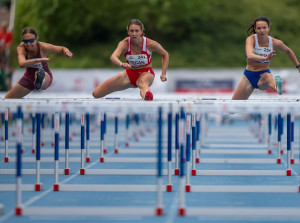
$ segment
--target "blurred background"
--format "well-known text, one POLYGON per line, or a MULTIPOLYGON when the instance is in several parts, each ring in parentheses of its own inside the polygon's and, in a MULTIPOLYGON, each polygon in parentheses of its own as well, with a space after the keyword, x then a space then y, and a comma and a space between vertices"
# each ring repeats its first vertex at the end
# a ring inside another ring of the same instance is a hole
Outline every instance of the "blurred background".
MULTIPOLYGON (((109 58, 120 40, 127 36, 126 26, 132 18, 140 19, 144 24, 146 37, 156 40, 169 52, 170 60, 168 74, 169 78, 167 84, 161 84, 158 77, 153 86, 154 90, 172 92, 233 92, 241 77, 246 64, 245 53, 245 40, 247 36, 246 31, 252 20, 259 16, 268 16, 272 22, 270 35, 281 40, 293 50, 300 60, 300 0, 294 0, 179 0, 46 0, 0 0, 0 20, 8 22, 9 31, 12 33, 13 41, 10 46, 7 61, 9 68, 7 72, 12 74, 12 84, 23 75, 24 70, 18 68, 16 47, 21 41, 21 30, 26 27, 32 27, 37 30, 40 41, 68 47, 74 54, 73 59, 68 59, 61 55, 50 55, 50 67, 54 75, 54 81, 49 91, 82 91, 91 92, 100 82, 121 71, 121 70, 110 62, 109 58), (62 80, 68 78, 68 83, 62 80)), ((271 67, 272 72, 283 76, 285 81, 285 92, 298 93, 299 75, 293 64, 283 52, 276 52, 277 56, 272 60, 271 67)), ((160 75, 161 67, 161 57, 155 53, 152 60, 156 75, 160 75)))

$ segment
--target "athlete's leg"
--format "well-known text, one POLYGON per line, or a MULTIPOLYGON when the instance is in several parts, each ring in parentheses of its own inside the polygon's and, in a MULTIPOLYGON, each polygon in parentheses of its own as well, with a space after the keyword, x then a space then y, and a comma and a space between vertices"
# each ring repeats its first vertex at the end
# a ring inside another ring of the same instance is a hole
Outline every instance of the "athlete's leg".
POLYGON ((233 95, 232 100, 247 100, 252 93, 254 89, 253 87, 245 75, 244 74, 238 86, 233 95))
POLYGON ((110 78, 97 86, 97 88, 93 91, 92 95, 96 98, 100 98, 105 96, 113 92, 114 92, 127 89, 129 88, 133 88, 135 87, 131 84, 129 79, 125 71, 122 72, 110 78))
POLYGON ((41 90, 42 89, 43 90, 47 88, 48 88, 49 85, 51 80, 50 75, 46 72, 45 71, 45 76, 42 82, 41 90))
POLYGON ((271 88, 275 90, 280 94, 282 94, 282 78, 280 76, 276 76, 274 80, 272 73, 263 73, 261 76, 260 80, 259 78, 258 86, 260 90, 268 90, 266 89, 271 88))
POLYGON ((260 78, 257 84, 258 88, 261 90, 268 90, 266 89, 271 88, 275 90, 276 90, 276 85, 275 80, 272 75, 271 73, 263 73, 260 78))
POLYGON ((37 69, 39 70, 35 72, 35 76, 34 85, 36 90, 40 90, 42 86, 43 81, 45 77, 45 71, 42 69, 37 69))
POLYGON ((31 90, 24 87, 17 83, 11 90, 9 90, 5 96, 6 99, 16 99, 21 98, 25 96, 31 92, 31 90))
POLYGON ((149 90, 151 89, 149 88, 152 84, 154 80, 154 75, 150 73, 144 72, 144 74, 143 72, 137 80, 136 83, 137 85, 140 89, 140 94, 143 99, 144 99, 145 95, 145 93, 149 90))

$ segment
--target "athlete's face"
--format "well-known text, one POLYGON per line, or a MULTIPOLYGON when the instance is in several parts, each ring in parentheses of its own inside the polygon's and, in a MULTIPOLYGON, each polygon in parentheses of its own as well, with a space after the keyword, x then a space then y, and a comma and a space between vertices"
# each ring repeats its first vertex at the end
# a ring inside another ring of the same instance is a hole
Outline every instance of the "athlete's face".
POLYGON ((23 42, 25 47, 27 48, 25 49, 32 50, 36 43, 36 39, 35 35, 30 33, 27 33, 23 35, 22 38, 22 42, 23 42))
POLYGON ((262 37, 267 36, 270 30, 270 27, 269 27, 267 22, 265 21, 257 21, 256 24, 255 32, 258 33, 256 34, 262 37))
POLYGON ((140 26, 139 25, 135 25, 133 24, 129 26, 128 30, 128 34, 130 38, 134 39, 140 37, 142 35, 142 31, 140 26))

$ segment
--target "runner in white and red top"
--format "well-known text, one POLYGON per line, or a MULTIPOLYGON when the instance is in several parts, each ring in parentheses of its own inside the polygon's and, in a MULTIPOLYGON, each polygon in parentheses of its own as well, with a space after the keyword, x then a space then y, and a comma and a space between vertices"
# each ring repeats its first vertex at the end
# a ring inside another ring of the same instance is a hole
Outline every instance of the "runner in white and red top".
POLYGON ((117 91, 139 87, 142 99, 147 100, 153 100, 153 95, 150 89, 154 79, 155 75, 152 69, 152 65, 151 61, 152 57, 152 52, 156 52, 162 56, 162 73, 160 77, 163 82, 167 80, 166 76, 169 60, 168 52, 157 42, 143 36, 144 26, 141 21, 134 19, 128 23, 127 29, 129 37, 127 37, 121 41, 119 43, 116 49, 111 56, 110 59, 113 63, 125 69, 125 71, 123 71, 100 84, 97 87, 93 92, 93 96, 96 98, 100 98, 117 91), (125 64, 118 58, 123 54, 126 60, 125 64))

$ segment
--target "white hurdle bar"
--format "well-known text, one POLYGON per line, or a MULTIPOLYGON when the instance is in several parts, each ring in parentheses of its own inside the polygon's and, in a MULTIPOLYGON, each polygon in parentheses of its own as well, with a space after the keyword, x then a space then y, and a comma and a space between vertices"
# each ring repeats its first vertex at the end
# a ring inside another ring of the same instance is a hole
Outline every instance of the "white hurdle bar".
MULTIPOLYGON (((137 213, 137 208, 131 208, 125 207, 120 210, 121 214, 127 216, 136 215, 141 216, 144 212, 146 216, 150 215, 155 215, 159 216, 163 215, 163 209, 162 192, 166 190, 162 188, 162 124, 162 109, 163 108, 159 107, 158 124, 158 149, 157 158, 158 162, 157 173, 157 186, 154 188, 157 193, 157 205, 155 210, 153 213, 153 208, 146 207, 142 208, 140 213, 137 213), (122 212, 125 208, 127 212, 122 212)), ((33 209, 27 207, 23 207, 21 203, 21 149, 22 143, 21 139, 22 119, 20 118, 21 114, 21 106, 18 109, 18 134, 17 155, 18 159, 17 160, 18 165, 17 172, 17 183, 16 187, 17 195, 17 204, 15 210, 15 215, 25 215, 29 213, 29 215, 43 215, 43 213, 47 215, 60 215, 61 211, 57 211, 57 207, 46 207, 47 212, 42 212, 43 208, 36 209, 32 212, 33 209), (51 210, 56 210, 52 214, 51 210)), ((58 177, 59 171, 58 167, 59 153, 59 113, 55 111, 55 150, 54 155, 55 161, 54 176, 54 180, 53 191, 59 191, 62 185, 59 185, 58 177)), ((136 185, 128 191, 136 191, 136 187, 142 188, 142 191, 148 190, 153 191, 154 187, 153 185, 146 185, 142 186, 136 185)), ((81 136, 82 142, 84 142, 84 117, 82 114, 81 129, 81 136)), ((108 210, 116 211, 115 207, 108 209, 104 214, 101 211, 96 214, 99 217, 101 213, 105 216, 109 216, 111 212, 108 210)), ((72 213, 75 208, 71 207, 64 207, 63 212, 67 216, 70 209, 72 213)), ((89 210, 84 212, 80 212, 80 216, 83 215, 93 216, 89 210)), ((86 185, 81 186, 76 184, 75 187, 80 188, 86 187, 86 185)), ((82 152, 81 155, 81 164, 83 163, 83 152, 82 152)), ((83 151, 84 147, 84 143, 81 144, 81 149, 83 151)), ((119 188, 123 186, 125 188, 129 186, 118 185, 117 187, 119 188)), ((94 188, 99 188, 99 185, 94 185, 94 188)), ((81 165, 80 174, 82 172, 83 166, 81 165)), ((68 191, 68 186, 64 184, 65 188, 68 191)), ((97 207, 98 210, 101 207, 97 207)), ((36 152, 39 154, 39 151, 36 152)))
MULTIPOLYGON (((250 107, 249 105, 245 106, 244 104, 234 107, 233 105, 232 109, 228 109, 228 105, 229 103, 224 104, 220 102, 214 103, 214 106, 205 103, 201 103, 199 102, 198 104, 200 109, 201 106, 201 113, 202 111, 205 115, 205 112, 214 111, 220 111, 226 107, 226 111, 233 112, 240 111, 242 106, 242 108, 247 108, 246 112, 252 111, 251 105, 250 107)), ((180 137, 181 152, 180 156, 181 158, 181 166, 182 168, 180 170, 181 178, 184 174, 183 162, 184 158, 183 145, 185 140, 183 138, 185 134, 181 134, 184 133, 184 128, 179 128, 181 133, 179 139, 180 137)), ((184 193, 181 191, 180 194, 181 197, 179 202, 179 211, 180 215, 185 215, 185 213, 189 213, 188 210, 193 210, 191 209, 186 209, 185 206, 185 199, 184 195, 182 198, 182 196, 184 193)), ((45 109, 49 109, 51 106, 46 106, 44 109, 44 104, 43 106, 38 105, 34 105, 30 108, 27 108, 27 112, 28 111, 32 112, 33 109, 36 112, 40 112, 44 110, 45 109)), ((56 167, 54 171, 55 173, 55 183, 58 183, 57 176, 58 178, 58 154, 59 156, 58 150, 56 150, 55 155, 55 165, 56 167)), ((85 106, 81 105, 78 107, 71 105, 69 109, 79 108, 78 111, 83 112, 87 112, 86 108, 88 111, 94 112, 94 110, 89 110, 90 109, 85 106)), ((287 108, 283 108, 281 111, 282 114, 287 114, 291 108, 290 104, 287 108)), ((20 207, 20 202, 17 202, 16 211, 16 214, 22 214, 22 210, 17 211, 19 210, 17 208, 20 207)), ((158 212, 162 214, 162 211, 158 211, 158 208, 162 207, 161 206, 161 201, 160 203, 158 199, 158 206, 157 204, 156 214, 159 215, 158 212)), ((279 106, 278 103, 275 107, 271 107, 272 112, 277 111, 279 110, 279 106)), ((18 103, 12 103, 12 110, 17 109, 13 107, 17 105, 22 107, 25 105, 20 105, 20 101, 18 105, 18 103)), ((55 135, 56 143, 55 143, 58 147, 58 131, 55 131, 55 135)), ((57 106, 54 110, 56 115, 57 115, 61 107, 57 106)), ((184 126, 185 119, 181 118, 180 122, 180 126, 184 126)), ((181 190, 183 190, 184 190, 184 181, 181 180, 181 190)), ((295 111, 297 111, 299 105, 297 105, 293 103, 293 109, 297 108, 296 109, 295 111)), ((272 172, 267 171, 260 171, 265 173, 262 174, 268 174, 272 172)), ((94 109, 99 109, 99 107, 95 106, 96 107, 90 106, 94 109)), ((227 175, 231 171, 229 170, 225 170, 227 175)), ((19 148, 18 151, 18 158, 20 155, 20 150, 19 148)), ((101 112, 108 112, 102 108, 101 112)), ((183 109, 185 104, 181 104, 180 105, 183 109)), ((110 106, 113 107, 110 111, 115 109, 115 106, 110 106)), ((23 211, 30 210, 25 208, 24 207, 23 211)), ((195 105, 196 106, 192 109, 197 109, 199 108, 195 105)), ((260 108, 266 109, 265 105, 260 108)), ((18 144, 18 149, 19 145, 23 143, 19 143, 18 144)), ((18 169, 17 171, 17 175, 19 173, 18 169)), ((161 171, 161 176, 163 173, 163 171, 161 171)), ((157 107, 159 106, 155 106, 155 110, 157 107)), ((256 171, 252 171, 252 175, 254 172, 256 171)), ((274 174, 277 171, 273 171, 274 174)), ((105 109, 106 107, 102 105, 105 109)), ((197 174, 201 172, 198 172, 197 170, 197 174)), ((20 126, 18 123, 18 127, 20 126)), ((230 105, 229 108, 231 108, 230 105)), ((20 186, 19 187, 16 188, 20 188, 20 186)), ((19 191, 19 189, 16 190, 19 191)), ((52 209, 55 210, 55 208, 52 209)), ((153 107, 152 110, 153 112, 153 107)), ((19 124, 19 119, 18 122, 19 124)), ((209 170, 204 170, 207 171, 209 170)), ((249 171, 248 174, 250 173, 249 171)), ((20 185, 20 181, 19 184, 20 185)))

